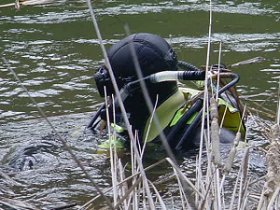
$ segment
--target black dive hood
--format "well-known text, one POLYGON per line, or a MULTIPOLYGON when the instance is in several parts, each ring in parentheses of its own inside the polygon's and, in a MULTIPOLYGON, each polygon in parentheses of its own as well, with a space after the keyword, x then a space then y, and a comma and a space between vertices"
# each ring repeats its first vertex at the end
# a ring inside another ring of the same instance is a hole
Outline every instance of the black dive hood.
MULTIPOLYGON (((136 68, 131 47, 134 48, 142 75, 145 77, 158 72, 167 71, 177 71, 177 65, 178 63, 176 55, 174 51, 164 39, 156 35, 147 33, 139 33, 128 36, 115 44, 108 50, 108 57, 115 77, 120 90, 129 83, 139 79, 137 75, 136 68)), ((165 100, 177 90, 177 82, 173 81, 158 83, 152 83, 148 81, 146 83, 150 97, 153 103, 158 94, 160 102, 165 100)), ((94 77, 99 94, 104 98, 104 85, 108 95, 114 94, 114 89, 107 69, 105 66, 101 66, 98 70, 94 77)), ((140 102, 144 100, 141 91, 131 94, 131 100, 140 102)))

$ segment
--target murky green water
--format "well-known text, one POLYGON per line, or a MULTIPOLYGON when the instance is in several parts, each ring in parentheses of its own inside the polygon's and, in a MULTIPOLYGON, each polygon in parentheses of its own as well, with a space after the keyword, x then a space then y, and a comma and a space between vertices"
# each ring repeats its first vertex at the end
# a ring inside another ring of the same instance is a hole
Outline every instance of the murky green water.
MULTIPOLYGON (((110 173, 107 160, 104 156, 94 153, 94 140, 86 140, 81 135, 84 127, 102 99, 98 96, 92 76, 102 59, 101 52, 91 21, 86 3, 82 1, 60 0, 45 6, 23 7, 19 12, 12 8, 0 8, 0 49, 1 53, 0 76, 0 162, 4 170, 22 185, 16 186, 0 181, 0 196, 15 198, 28 201, 37 205, 41 208, 72 202, 83 203, 91 196, 96 194, 96 190, 87 181, 66 152, 62 150, 59 143, 54 143, 55 138, 47 125, 42 121, 37 119, 39 115, 37 109, 17 83, 2 61, 2 57, 6 58, 32 95, 58 129, 67 139, 87 167, 99 186, 104 189, 110 185, 110 173), (31 144, 43 144, 51 142, 42 152, 40 164, 31 170, 15 171, 10 172, 8 163, 15 153, 31 144)), ((262 1, 253 0, 249 1, 214 1, 213 8, 211 63, 218 63, 218 42, 222 41, 222 62, 229 65, 255 57, 263 57, 265 61, 231 68, 242 76, 238 88, 245 103, 254 110, 260 110, 260 113, 253 112, 254 116, 269 123, 273 121, 275 116, 280 67, 280 27, 280 4, 278 0, 262 1)), ((176 51, 179 58, 199 66, 206 63, 209 18, 209 2, 192 0, 164 1, 101 1, 93 1, 101 32, 107 47, 125 36, 124 24, 128 24, 131 32, 146 32, 155 33, 167 39, 176 51)), ((263 128, 252 119, 249 123, 249 139, 263 141, 258 130, 263 128)), ((256 161, 252 163, 255 171, 263 171, 262 162, 257 155, 256 161)), ((167 194, 175 189, 167 185, 165 189, 167 194)), ((2 3, 10 2, 6 0, 2 3)))

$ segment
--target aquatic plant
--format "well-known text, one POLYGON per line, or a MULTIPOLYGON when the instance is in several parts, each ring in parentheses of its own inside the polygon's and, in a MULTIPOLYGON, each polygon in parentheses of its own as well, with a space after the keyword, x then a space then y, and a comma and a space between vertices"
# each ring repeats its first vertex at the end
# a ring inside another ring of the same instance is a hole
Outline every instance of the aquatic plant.
POLYGON ((13 3, 4 4, 0 5, 0 8, 11 7, 15 7, 16 10, 18 10, 22 7, 20 6, 30 6, 46 4, 53 2, 55 0, 17 0, 13 3))

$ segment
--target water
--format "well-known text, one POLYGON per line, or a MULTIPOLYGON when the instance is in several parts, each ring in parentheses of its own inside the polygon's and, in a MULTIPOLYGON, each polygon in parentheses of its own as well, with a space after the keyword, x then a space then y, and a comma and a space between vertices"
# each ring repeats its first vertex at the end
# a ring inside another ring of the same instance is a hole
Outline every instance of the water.
MULTIPOLYGON (((9 8, 0 8, 0 45, 1 57, 5 57, 31 94, 58 130, 67 140, 101 188, 106 190, 110 185, 110 172, 106 155, 97 154, 94 148, 97 139, 84 139, 83 129, 102 100, 98 95, 92 76, 102 60, 102 56, 85 1, 70 1, 60 0, 45 6, 26 6, 19 11, 9 8)), ((64 151, 49 127, 39 117, 37 109, 16 81, 1 59, 0 68, 0 158, 1 168, 19 184, 13 185, 0 180, 0 196, 24 200, 43 208, 52 207, 76 202, 80 205, 96 194, 96 190, 91 186, 71 159, 68 153, 64 151), (27 164, 20 170, 9 165, 14 156, 29 147, 30 145, 42 148, 39 155, 33 154, 36 164, 29 169, 27 164)), ((233 67, 232 70, 240 74, 241 78, 238 88, 243 100, 253 112, 254 118, 250 118, 248 138, 258 144, 266 141, 261 135, 264 126, 258 122, 272 124, 275 118, 280 67, 279 51, 280 37, 279 25, 280 17, 280 4, 278 0, 263 1, 213 1, 212 43, 210 62, 218 63, 218 44, 222 40, 222 62, 228 65, 256 57, 263 58, 261 62, 233 67)), ((198 66, 205 65, 206 60, 209 18, 209 2, 192 0, 164 1, 159 0, 152 2, 143 0, 131 1, 100 1, 93 2, 106 48, 125 36, 124 24, 128 24, 131 32, 146 32, 155 33, 167 39, 178 54, 179 59, 185 60, 198 66)), ((262 175, 264 158, 260 154, 253 156, 251 165, 255 176, 262 175)), ((174 191, 172 184, 162 186, 167 194, 174 191)), ((163 177, 171 171, 167 169, 161 173, 163 177)), ((194 168, 194 164, 185 168, 189 172, 188 167, 194 168)), ((4 0, 3 4, 10 1, 4 0)))

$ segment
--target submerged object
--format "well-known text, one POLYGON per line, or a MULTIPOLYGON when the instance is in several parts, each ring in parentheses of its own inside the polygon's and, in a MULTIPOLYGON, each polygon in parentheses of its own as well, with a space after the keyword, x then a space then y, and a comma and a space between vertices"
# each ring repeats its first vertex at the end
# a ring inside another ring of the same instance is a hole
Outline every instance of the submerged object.
POLYGON ((10 155, 12 155, 8 160, 9 167, 21 171, 28 170, 32 169, 38 165, 43 164, 47 161, 50 161, 50 155, 57 149, 56 145, 50 142, 43 141, 39 143, 35 143, 30 145, 24 146, 22 148, 18 148, 10 155))

